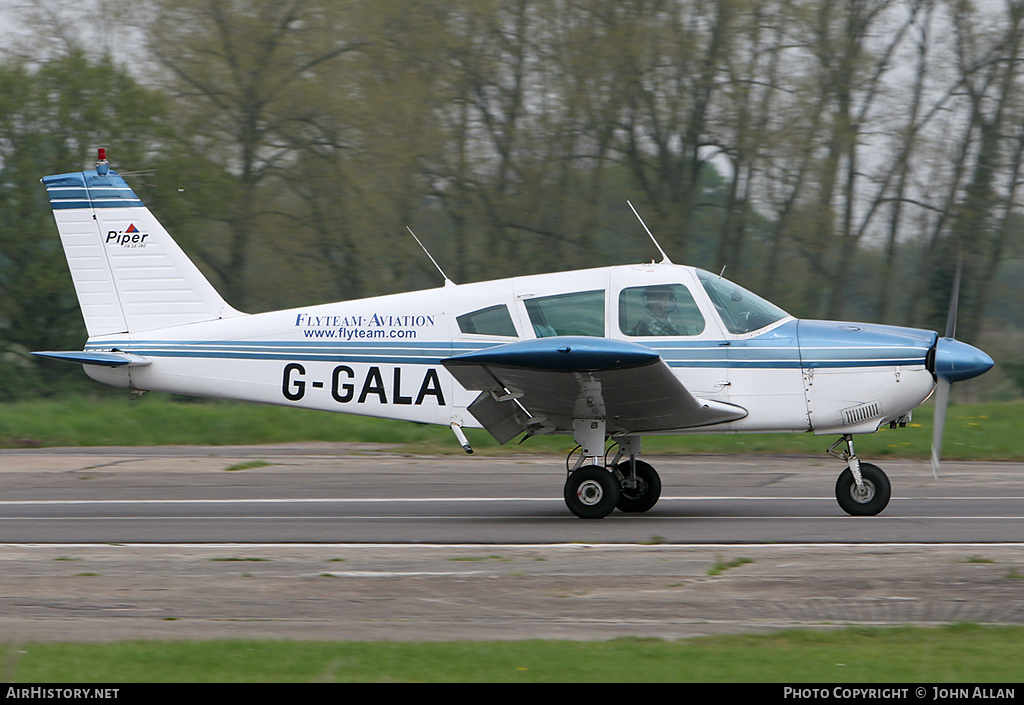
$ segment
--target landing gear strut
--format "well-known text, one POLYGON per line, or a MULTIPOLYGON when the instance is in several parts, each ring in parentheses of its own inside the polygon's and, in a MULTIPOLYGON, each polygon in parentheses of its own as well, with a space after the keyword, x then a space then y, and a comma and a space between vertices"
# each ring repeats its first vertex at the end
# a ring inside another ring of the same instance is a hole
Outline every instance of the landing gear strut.
POLYGON ((877 515, 885 509, 891 496, 891 486, 886 474, 878 467, 869 463, 862 463, 854 452, 852 436, 845 435, 828 449, 827 453, 847 462, 847 468, 840 474, 835 487, 836 498, 841 508, 850 515, 859 516, 870 516, 877 515), (835 449, 845 442, 847 450, 841 451, 835 449))

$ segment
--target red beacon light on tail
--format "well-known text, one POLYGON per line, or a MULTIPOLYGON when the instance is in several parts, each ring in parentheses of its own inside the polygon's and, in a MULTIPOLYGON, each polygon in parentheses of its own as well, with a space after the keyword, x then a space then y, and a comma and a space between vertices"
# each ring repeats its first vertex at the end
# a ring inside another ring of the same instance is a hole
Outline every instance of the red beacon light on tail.
POLYGON ((105 148, 98 148, 97 157, 97 170, 96 168, 97 175, 103 176, 107 175, 109 171, 109 167, 106 155, 106 151, 105 148))

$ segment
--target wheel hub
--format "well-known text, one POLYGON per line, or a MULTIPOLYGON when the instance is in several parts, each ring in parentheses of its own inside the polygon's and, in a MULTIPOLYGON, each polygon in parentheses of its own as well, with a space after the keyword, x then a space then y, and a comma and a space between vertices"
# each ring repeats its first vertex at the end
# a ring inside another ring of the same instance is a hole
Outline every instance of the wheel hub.
POLYGON ((626 477, 621 484, 621 490, 624 496, 632 498, 638 498, 644 496, 648 490, 648 484, 639 478, 634 478, 626 477))
POLYGON ((594 506, 600 503, 604 495, 604 491, 602 487, 598 482, 591 480, 587 480, 581 484, 577 490, 576 494, 581 503, 588 506, 594 506))
POLYGON ((855 483, 850 487, 850 494, 854 501, 863 504, 869 503, 875 497, 875 486, 870 480, 862 479, 862 485, 859 489, 855 483))

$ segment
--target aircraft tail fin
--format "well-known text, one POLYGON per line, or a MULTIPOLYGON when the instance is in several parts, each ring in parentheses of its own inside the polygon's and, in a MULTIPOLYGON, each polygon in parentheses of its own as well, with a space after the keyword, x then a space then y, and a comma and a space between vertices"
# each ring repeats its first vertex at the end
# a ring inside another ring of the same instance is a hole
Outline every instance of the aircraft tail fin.
POLYGON ((110 334, 139 332, 243 315, 228 305, 123 179, 109 167, 102 149, 96 170, 43 177, 90 338, 110 334))

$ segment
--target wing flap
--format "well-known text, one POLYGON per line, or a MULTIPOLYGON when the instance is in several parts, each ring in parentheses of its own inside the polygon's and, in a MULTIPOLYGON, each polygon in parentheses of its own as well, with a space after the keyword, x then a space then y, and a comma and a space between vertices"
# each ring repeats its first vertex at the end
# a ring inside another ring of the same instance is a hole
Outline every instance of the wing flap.
POLYGON ((500 444, 504 445, 526 430, 526 423, 529 415, 522 411, 518 406, 496 400, 490 392, 484 391, 466 408, 469 412, 500 444))

